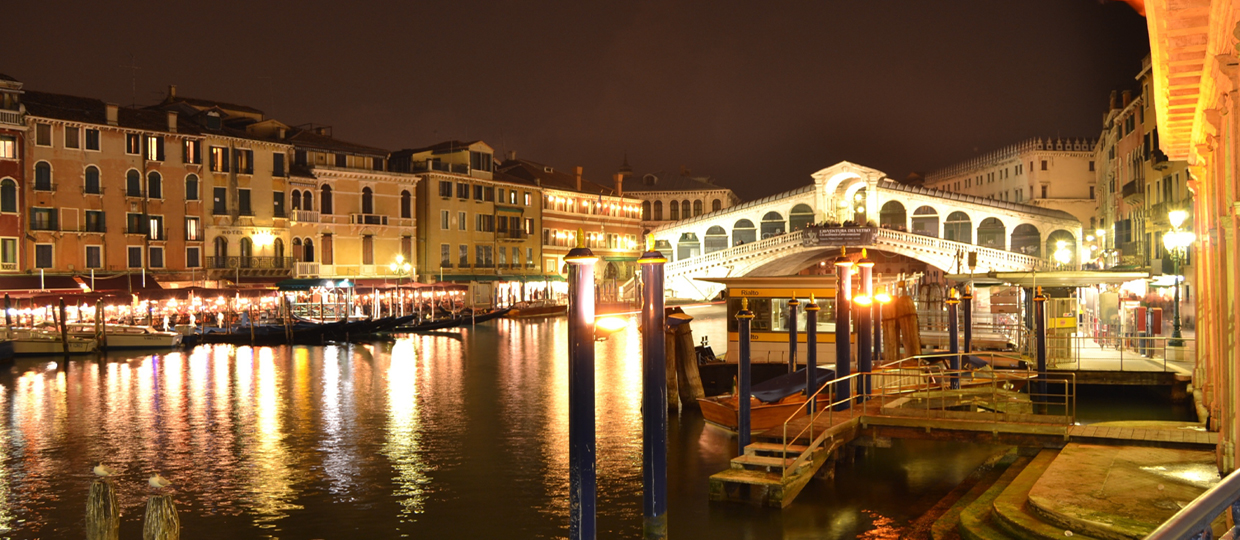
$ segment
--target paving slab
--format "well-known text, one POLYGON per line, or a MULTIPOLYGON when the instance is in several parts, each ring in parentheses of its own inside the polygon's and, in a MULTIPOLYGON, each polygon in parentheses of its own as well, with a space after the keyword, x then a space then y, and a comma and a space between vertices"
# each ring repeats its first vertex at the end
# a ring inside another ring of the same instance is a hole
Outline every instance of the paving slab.
POLYGON ((1214 454, 1210 451, 1140 446, 1112 446, 1070 443, 1063 449, 1030 490, 1028 500, 1033 509, 1046 520, 1066 529, 1079 530, 1096 537, 1118 539, 1144 537, 1219 480, 1214 454))

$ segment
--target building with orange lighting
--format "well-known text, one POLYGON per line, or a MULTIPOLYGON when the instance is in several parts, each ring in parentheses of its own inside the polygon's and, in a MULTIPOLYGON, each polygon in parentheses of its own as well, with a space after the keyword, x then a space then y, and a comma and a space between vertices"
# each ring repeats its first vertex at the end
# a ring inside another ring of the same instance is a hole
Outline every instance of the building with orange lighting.
POLYGON ((22 268, 19 247, 23 234, 24 205, 21 198, 25 179, 23 162, 26 130, 22 100, 22 82, 0 73, 0 274, 19 272, 22 268))
POLYGON ((582 243, 601 258, 595 267, 600 301, 621 301, 633 298, 636 262, 642 248, 641 201, 624 193, 623 176, 615 174, 613 186, 606 186, 584 179, 581 166, 568 173, 551 166, 522 159, 509 159, 500 166, 500 171, 539 187, 542 191, 541 210, 542 219, 541 236, 542 252, 540 264, 545 274, 564 274, 564 257, 578 242, 578 233, 583 234, 582 243))

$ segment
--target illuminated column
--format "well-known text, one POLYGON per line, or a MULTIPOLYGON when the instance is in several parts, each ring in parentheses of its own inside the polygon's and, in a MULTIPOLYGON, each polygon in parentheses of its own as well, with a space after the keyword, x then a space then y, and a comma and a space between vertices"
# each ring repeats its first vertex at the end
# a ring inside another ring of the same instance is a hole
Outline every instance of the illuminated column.
MULTIPOLYGON (((841 379, 851 374, 850 312, 851 282, 850 275, 853 264, 842 247, 840 257, 836 259, 835 263, 837 274, 836 317, 835 335, 836 345, 836 379, 841 379)), ((850 406, 850 402, 842 400, 848 400, 851 396, 850 385, 852 380, 841 380, 836 385, 835 401, 843 401, 837 406, 837 410, 847 410, 850 406)))
POLYGON ((584 244, 584 236, 579 230, 577 246, 564 257, 569 266, 568 285, 569 437, 570 493, 570 540, 594 539, 596 535, 596 461, 595 418, 595 361, 594 340, 595 296, 594 267, 598 259, 584 244))

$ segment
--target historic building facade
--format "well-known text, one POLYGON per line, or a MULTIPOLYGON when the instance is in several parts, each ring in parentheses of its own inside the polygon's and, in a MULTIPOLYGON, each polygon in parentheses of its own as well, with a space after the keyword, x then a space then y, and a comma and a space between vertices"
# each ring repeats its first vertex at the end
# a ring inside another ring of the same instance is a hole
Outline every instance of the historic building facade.
POLYGON ((1095 159, 1093 153, 1095 141, 1087 139, 1045 139, 1035 138, 988 153, 982 156, 929 173, 924 178, 924 187, 1065 211, 1087 225, 1095 214, 1095 159))
POLYGON ((192 178, 202 174, 203 165, 186 150, 201 147, 204 139, 195 126, 172 111, 123 108, 96 99, 29 91, 22 96, 26 110, 25 121, 31 144, 25 145, 26 182, 20 191, 27 229, 18 254, 23 269, 65 273, 85 273, 91 271, 149 273, 170 281, 191 281, 202 266, 201 243, 202 207, 191 202, 192 178))
POLYGON ((23 198, 24 188, 24 156, 27 132, 23 117, 25 110, 22 104, 22 82, 0 73, 0 274, 15 273, 23 269, 20 247, 24 231, 23 220, 25 215, 23 198))
POLYGON ((644 232, 678 220, 728 208, 738 204, 740 200, 731 189, 717 184, 709 177, 696 177, 685 174, 647 173, 639 177, 634 174, 626 160, 619 171, 628 196, 641 200, 641 219, 644 232))
POLYGON ((564 256, 578 244, 578 234, 584 235, 580 242, 601 258, 595 268, 600 301, 620 301, 631 299, 634 293, 633 280, 636 270, 636 260, 642 249, 641 201, 625 194, 622 174, 613 176, 613 186, 609 187, 584 179, 582 168, 578 167, 571 173, 558 170, 551 166, 523 159, 509 159, 499 167, 501 172, 539 187, 542 194, 540 203, 542 220, 540 233, 542 249, 540 265, 546 275, 564 274, 564 256))
POLYGON ((1237 34, 1240 30, 1240 0, 1202 0, 1191 2, 1147 0, 1145 6, 1151 49, 1150 97, 1155 114, 1160 148, 1170 160, 1187 160, 1189 177, 1184 181, 1192 195, 1191 225, 1197 237, 1189 251, 1194 259, 1191 281, 1197 283, 1196 366, 1192 379, 1198 415, 1220 434, 1217 449, 1218 467, 1223 474, 1236 470, 1240 461, 1240 350, 1240 244, 1240 78, 1237 34))

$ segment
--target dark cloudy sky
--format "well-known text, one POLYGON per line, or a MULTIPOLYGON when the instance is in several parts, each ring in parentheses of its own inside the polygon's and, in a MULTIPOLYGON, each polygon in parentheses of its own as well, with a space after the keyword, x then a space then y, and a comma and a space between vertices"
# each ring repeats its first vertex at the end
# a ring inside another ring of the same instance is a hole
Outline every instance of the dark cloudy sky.
POLYGON ((250 104, 290 124, 312 122, 332 125, 338 138, 393 149, 421 146, 448 139, 484 139, 498 150, 561 167, 584 165, 588 177, 604 181, 626 153, 637 172, 687 169, 714 177, 748 199, 804 185, 812 172, 841 160, 855 161, 902 179, 911 170, 931 170, 1031 136, 1097 136, 1109 90, 1131 88, 1148 46, 1144 20, 1124 4, 1094 0, 894 0, 779 2, 384 1, 245 1, 173 2, 162 0, 123 3, 40 1, 7 4, 4 72, 25 82, 30 89, 85 95, 128 104, 135 101, 129 59, 136 65, 136 102, 143 105, 159 101, 170 83, 183 95, 250 104))

